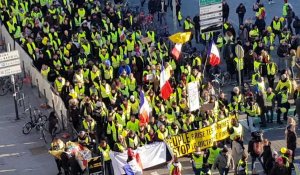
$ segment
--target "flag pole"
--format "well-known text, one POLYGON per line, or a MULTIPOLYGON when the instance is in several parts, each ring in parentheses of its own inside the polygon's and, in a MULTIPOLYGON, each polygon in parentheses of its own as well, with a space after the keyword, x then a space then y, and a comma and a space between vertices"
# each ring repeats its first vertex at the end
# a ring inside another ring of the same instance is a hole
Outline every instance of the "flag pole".
POLYGON ((209 37, 206 37, 210 34, 208 33, 205 34, 205 39, 207 51, 206 54, 206 58, 203 70, 203 74, 202 72, 203 76, 203 80, 204 78, 206 67, 207 61, 209 57, 210 54, 208 54, 209 48, 208 47, 208 43, 209 43, 207 39, 209 37))

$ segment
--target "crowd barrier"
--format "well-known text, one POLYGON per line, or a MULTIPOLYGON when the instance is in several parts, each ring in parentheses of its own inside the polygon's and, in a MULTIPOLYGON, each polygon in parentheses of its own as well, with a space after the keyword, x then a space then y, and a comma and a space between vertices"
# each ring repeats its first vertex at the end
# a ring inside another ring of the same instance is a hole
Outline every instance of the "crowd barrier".
POLYGON ((10 44, 11 48, 11 50, 18 50, 19 52, 21 62, 24 75, 27 76, 23 78, 30 78, 32 86, 36 86, 38 89, 39 97, 40 97, 44 96, 45 100, 45 103, 53 108, 56 112, 57 113, 60 120, 60 124, 63 129, 65 129, 68 123, 67 114, 67 110, 61 97, 54 92, 51 83, 46 80, 46 79, 41 76, 40 70, 37 70, 33 63, 32 59, 22 47, 12 38, 4 25, 1 25, 1 30, 3 39, 5 40, 6 44, 10 44))

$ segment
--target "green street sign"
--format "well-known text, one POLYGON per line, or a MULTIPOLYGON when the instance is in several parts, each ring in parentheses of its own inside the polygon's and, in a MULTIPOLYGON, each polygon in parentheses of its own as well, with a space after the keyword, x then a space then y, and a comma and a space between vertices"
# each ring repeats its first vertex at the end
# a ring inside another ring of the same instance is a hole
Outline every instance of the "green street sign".
POLYGON ((222 3, 222 0, 199 0, 200 7, 203 6, 205 6, 215 4, 222 3))

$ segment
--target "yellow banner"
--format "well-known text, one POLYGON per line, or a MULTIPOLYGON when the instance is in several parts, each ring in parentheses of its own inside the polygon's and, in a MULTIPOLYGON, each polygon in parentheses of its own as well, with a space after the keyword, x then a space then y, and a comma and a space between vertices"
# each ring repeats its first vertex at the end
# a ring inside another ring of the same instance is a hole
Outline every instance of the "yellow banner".
POLYGON ((185 133, 174 136, 166 140, 165 140, 168 145, 173 153, 175 155, 179 157, 189 154, 195 151, 196 147, 200 146, 202 150, 203 149, 208 148, 212 146, 214 141, 219 141, 225 139, 230 136, 227 130, 229 126, 230 128, 231 123, 231 119, 235 117, 233 116, 222 120, 208 127, 203 128, 198 130, 185 133))

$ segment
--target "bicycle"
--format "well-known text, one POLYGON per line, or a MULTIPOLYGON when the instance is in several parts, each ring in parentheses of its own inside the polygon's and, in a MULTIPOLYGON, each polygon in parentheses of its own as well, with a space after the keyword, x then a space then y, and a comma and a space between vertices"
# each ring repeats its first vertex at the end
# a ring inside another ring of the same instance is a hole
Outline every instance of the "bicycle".
POLYGON ((22 129, 22 133, 26 135, 30 133, 33 128, 34 128, 41 133, 41 138, 46 142, 44 143, 48 143, 44 132, 48 130, 45 127, 46 123, 48 119, 47 116, 42 114, 39 110, 35 108, 32 114, 32 110, 31 105, 29 108, 25 110, 25 112, 29 110, 30 116, 30 121, 25 124, 24 125, 22 129))
POLYGON ((231 74, 230 76, 229 72, 223 72, 225 73, 214 74, 210 74, 214 77, 212 81, 211 80, 212 85, 215 89, 218 94, 222 93, 221 92, 221 87, 225 86, 226 85, 230 84, 231 80, 231 74))
MULTIPOLYGON (((0 96, 2 96, 6 95, 9 91, 12 92, 14 91, 14 89, 13 85, 11 81, 11 77, 0 77, 0 96)), ((21 90, 23 86, 23 79, 21 75, 19 74, 15 75, 14 76, 15 83, 16 89, 17 91, 21 90)))

